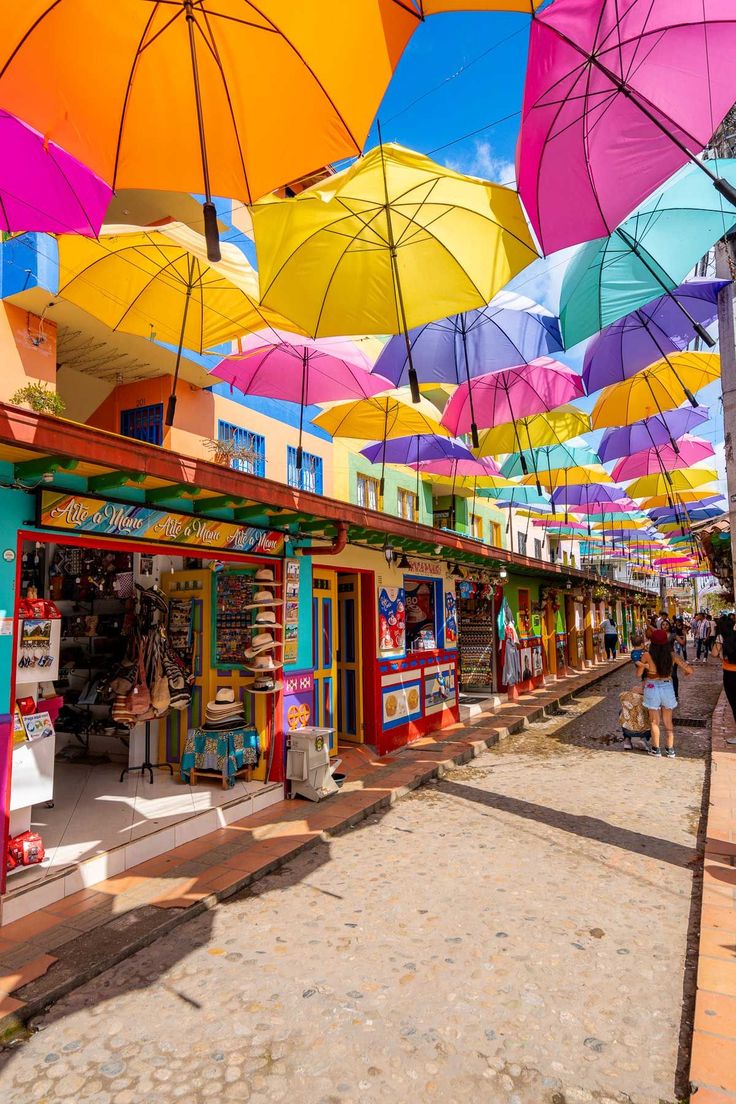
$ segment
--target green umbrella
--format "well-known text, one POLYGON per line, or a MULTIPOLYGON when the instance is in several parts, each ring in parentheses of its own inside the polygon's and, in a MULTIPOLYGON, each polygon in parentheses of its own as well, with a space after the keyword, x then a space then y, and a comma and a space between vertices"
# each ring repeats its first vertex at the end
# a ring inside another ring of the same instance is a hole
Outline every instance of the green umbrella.
MULTIPOLYGON (((736 209, 712 188, 709 179, 693 166, 686 166, 635 210, 610 236, 594 240, 581 247, 567 268, 561 289, 560 318, 565 347, 569 348, 625 315, 678 286, 715 241, 729 232, 736 222, 736 209)), ((736 184, 736 159, 719 161, 718 171, 736 184)), ((710 346, 714 340, 691 318, 696 333, 710 346)), ((688 313, 677 299, 679 310, 688 313)))

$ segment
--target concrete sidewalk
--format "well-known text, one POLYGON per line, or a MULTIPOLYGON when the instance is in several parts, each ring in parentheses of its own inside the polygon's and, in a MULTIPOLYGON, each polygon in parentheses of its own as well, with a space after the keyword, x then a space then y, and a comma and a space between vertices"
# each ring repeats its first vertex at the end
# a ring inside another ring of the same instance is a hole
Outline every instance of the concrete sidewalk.
POLYGON ((193 917, 202 914, 301 853, 390 805, 413 789, 440 775, 448 767, 466 763, 503 737, 521 731, 525 725, 629 662, 628 656, 552 683, 473 721, 416 742, 392 756, 378 758, 365 748, 349 750, 349 781, 337 797, 317 805, 304 801, 283 801, 258 814, 186 844, 0 929, 0 1032, 7 1037, 46 1006, 193 917))

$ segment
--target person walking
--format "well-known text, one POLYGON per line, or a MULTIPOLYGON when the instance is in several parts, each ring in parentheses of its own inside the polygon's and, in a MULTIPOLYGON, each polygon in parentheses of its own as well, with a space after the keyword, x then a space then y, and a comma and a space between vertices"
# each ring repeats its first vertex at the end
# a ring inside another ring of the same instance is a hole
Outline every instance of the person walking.
POLYGON ((708 654, 710 654, 715 644, 718 630, 717 629, 717 623, 713 615, 709 613, 707 614, 708 622, 708 636, 707 640, 708 648, 708 654))
POLYGON ((697 615, 697 622, 694 629, 696 641, 696 659, 704 664, 707 663, 708 644, 708 640, 710 633, 710 628, 709 619, 703 611, 697 615))
POLYGON ((644 653, 637 665, 637 670, 646 675, 643 692, 643 704, 649 711, 651 727, 651 746, 648 754, 661 757, 660 744, 661 727, 665 729, 665 753, 668 758, 675 758, 672 712, 677 705, 672 679, 673 665, 681 668, 686 676, 692 675, 692 669, 680 657, 675 655, 667 632, 663 629, 657 629, 651 632, 649 651, 644 653))
POLYGON ((616 658, 618 639, 618 630, 613 616, 610 614, 601 622, 601 629, 604 635, 604 643, 607 659, 616 658))
POLYGON ((723 687, 736 723, 736 631, 733 620, 729 614, 723 614, 718 620, 716 640, 712 652, 713 657, 721 659, 722 666, 723 687))

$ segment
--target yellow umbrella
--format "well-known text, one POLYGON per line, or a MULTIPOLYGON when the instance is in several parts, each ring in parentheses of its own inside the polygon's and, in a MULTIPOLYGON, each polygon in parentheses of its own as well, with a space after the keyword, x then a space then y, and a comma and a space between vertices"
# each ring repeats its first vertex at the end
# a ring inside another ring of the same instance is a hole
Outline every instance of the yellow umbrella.
POLYGON ((590 418, 587 413, 570 404, 566 404, 551 411, 516 419, 516 423, 511 422, 498 425, 480 432, 479 448, 475 452, 479 457, 503 455, 518 451, 517 431, 524 448, 535 448, 564 443, 579 435, 591 430, 590 418))
MULTIPOLYGON (((407 333, 407 329, 482 305, 537 256, 516 191, 459 174, 413 151, 391 144, 378 146, 342 172, 288 199, 264 198, 252 210, 263 304, 292 317, 309 335, 324 336, 358 333, 407 333)), ((410 385, 414 402, 420 397, 407 336, 410 385)))
POLYGON ((220 0, 171 0, 161 3, 121 0, 105 3, 92 0, 27 0, 0 5, 0 103, 97 171, 114 188, 151 188, 204 194, 210 259, 218 259, 216 217, 212 194, 250 201, 340 158, 359 154, 396 64, 421 15, 409 5, 391 0, 220 0))
MULTIPOLYGON (((713 489, 707 490, 698 490, 675 492, 674 496, 678 502, 685 504, 700 501, 704 499, 711 498, 715 493, 713 489)), ((659 494, 642 501, 640 501, 640 508, 645 511, 655 509, 666 506, 672 506, 672 497, 669 497, 665 494, 659 494)))
POLYGON ((630 497, 635 499, 670 493, 671 494, 695 490, 718 480, 718 471, 711 469, 691 468, 689 469, 677 469, 671 472, 650 474, 639 478, 627 485, 627 493, 630 497))
POLYGON ((247 332, 269 326, 294 330, 291 322, 258 305, 258 280, 255 271, 236 247, 223 243, 221 262, 209 263, 204 238, 182 224, 172 224, 160 232, 128 227, 111 227, 97 239, 71 235, 59 236, 59 296, 86 310, 114 330, 151 337, 175 346, 178 352, 165 424, 173 424, 179 368, 183 347, 202 355, 208 348, 247 332))
POLYGON ((530 485, 540 482, 548 491, 559 487, 572 486, 587 483, 611 483, 612 479, 608 472, 600 465, 592 465, 588 467, 573 466, 575 467, 553 469, 546 471, 540 468, 537 473, 530 473, 520 478, 521 484, 530 485))
POLYGON ((686 399, 695 407, 694 393, 720 376, 720 358, 717 354, 690 352, 672 353, 627 380, 603 389, 593 409, 591 417, 593 428, 616 427, 632 423, 677 407, 686 399))

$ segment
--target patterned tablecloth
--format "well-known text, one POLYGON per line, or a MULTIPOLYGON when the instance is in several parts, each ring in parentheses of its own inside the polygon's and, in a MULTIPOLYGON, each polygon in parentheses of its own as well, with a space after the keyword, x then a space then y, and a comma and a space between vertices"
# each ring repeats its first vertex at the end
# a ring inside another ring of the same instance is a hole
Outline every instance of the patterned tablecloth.
POLYGON ((230 786, 234 785, 236 772, 247 766, 256 766, 260 758, 258 735, 254 729, 244 728, 221 731, 210 731, 200 728, 188 729, 181 765, 181 774, 183 782, 189 782, 191 769, 200 770, 217 771, 228 780, 230 786))

